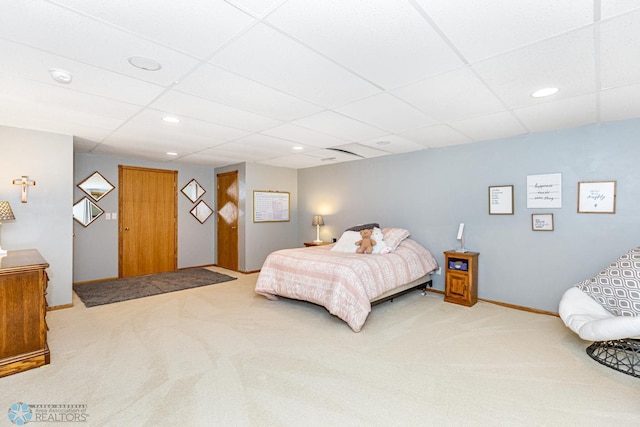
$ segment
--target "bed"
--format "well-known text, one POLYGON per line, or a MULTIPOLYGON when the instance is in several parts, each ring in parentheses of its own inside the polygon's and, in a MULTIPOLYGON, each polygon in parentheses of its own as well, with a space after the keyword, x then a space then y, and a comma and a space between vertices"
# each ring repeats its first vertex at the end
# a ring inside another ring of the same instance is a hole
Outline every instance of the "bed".
MULTIPOLYGON (((341 245, 344 235, 337 244, 280 250, 272 253, 265 260, 256 283, 255 292, 271 300, 277 300, 278 296, 306 301, 323 306, 332 314, 346 322, 354 332, 360 332, 371 310, 372 303, 398 295, 430 280, 428 274, 437 268, 437 264, 432 254, 417 242, 409 238, 406 231, 406 236, 391 244, 392 249, 386 253, 360 254, 337 251, 336 245, 341 245)), ((390 238, 395 229, 384 229, 385 236, 390 238)))

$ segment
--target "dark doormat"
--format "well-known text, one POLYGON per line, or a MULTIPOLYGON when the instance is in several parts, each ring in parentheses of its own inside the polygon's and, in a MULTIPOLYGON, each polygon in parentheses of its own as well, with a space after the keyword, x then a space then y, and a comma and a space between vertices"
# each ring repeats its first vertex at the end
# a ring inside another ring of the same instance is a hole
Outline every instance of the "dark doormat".
POLYGON ((236 278, 220 273, 214 272, 204 268, 193 268, 172 272, 162 273, 96 282, 74 285, 73 289, 86 307, 91 307, 150 296, 187 289, 216 284, 236 280, 236 278))

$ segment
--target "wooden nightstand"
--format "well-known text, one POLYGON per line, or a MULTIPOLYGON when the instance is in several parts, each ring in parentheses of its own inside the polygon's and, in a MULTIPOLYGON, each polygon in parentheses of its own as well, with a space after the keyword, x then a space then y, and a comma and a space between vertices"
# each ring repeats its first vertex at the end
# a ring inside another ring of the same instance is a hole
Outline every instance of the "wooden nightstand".
POLYGON ((315 246, 319 246, 331 244, 331 242, 304 242, 304 246, 307 247, 315 246))
POLYGON ((478 260, 479 253, 475 252, 467 252, 445 251, 445 294, 444 301, 464 305, 469 307, 474 305, 477 301, 477 290, 478 284, 477 280, 478 260))

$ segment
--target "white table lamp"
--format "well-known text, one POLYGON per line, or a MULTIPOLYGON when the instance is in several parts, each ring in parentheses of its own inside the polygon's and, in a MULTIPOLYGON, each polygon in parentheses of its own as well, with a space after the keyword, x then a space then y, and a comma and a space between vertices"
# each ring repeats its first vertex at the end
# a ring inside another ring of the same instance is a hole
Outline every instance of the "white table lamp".
POLYGON ((321 215, 317 215, 313 217, 312 224, 314 226, 316 226, 317 232, 317 236, 315 241, 314 242, 318 243, 322 242, 319 235, 320 231, 320 226, 324 226, 324 223, 323 218, 321 215))

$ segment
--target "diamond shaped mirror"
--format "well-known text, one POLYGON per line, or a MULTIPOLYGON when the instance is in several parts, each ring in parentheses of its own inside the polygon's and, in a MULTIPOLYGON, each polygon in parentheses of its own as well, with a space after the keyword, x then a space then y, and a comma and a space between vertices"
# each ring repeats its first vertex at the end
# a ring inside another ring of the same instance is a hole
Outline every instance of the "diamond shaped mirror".
POLYGON ((78 187, 91 197, 93 200, 98 201, 108 194, 111 191, 115 188, 112 184, 103 177, 99 172, 95 172, 79 184, 78 183, 78 187))
POLYGON ((193 179, 181 190, 183 194, 193 202, 200 198, 207 191, 194 179, 193 179))
POLYGON ((190 212, 200 223, 203 223, 212 215, 213 211, 204 201, 200 201, 190 212))
POLYGON ((86 227, 104 213, 104 211, 89 199, 85 196, 80 200, 73 205, 73 217, 77 222, 86 227))

